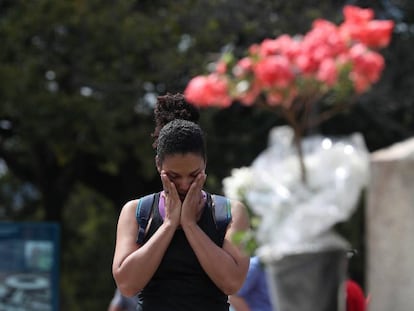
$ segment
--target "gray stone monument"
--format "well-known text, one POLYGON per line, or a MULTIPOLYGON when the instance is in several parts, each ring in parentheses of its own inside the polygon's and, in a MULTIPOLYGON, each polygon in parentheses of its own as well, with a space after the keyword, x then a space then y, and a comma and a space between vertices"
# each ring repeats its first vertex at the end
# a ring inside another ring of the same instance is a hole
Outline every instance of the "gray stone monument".
POLYGON ((414 310, 414 138, 413 138, 371 154, 371 176, 367 191, 366 225, 367 241, 367 270, 367 293, 370 297, 369 311, 405 311, 414 310))

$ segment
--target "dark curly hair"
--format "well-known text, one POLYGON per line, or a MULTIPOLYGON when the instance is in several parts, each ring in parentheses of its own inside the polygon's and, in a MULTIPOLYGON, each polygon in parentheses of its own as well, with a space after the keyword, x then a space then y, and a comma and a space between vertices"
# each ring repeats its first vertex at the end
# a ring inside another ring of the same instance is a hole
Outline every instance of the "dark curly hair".
POLYGON ((162 163, 165 156, 171 154, 192 152, 201 155, 205 160, 206 156, 204 134, 198 123, 200 115, 198 109, 194 106, 185 101, 184 97, 181 93, 173 94, 168 94, 158 97, 156 106, 154 111, 155 125, 155 129, 152 135, 154 138, 153 146, 156 150, 158 158, 162 163))

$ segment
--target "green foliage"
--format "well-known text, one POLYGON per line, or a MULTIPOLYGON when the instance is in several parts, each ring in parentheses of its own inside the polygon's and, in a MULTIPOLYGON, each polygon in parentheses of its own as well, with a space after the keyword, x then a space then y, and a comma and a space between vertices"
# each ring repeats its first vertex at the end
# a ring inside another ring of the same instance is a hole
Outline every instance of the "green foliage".
POLYGON ((61 271, 62 297, 62 310, 78 311, 85 310, 101 310, 108 304, 113 293, 114 283, 111 271, 115 238, 117 214, 113 206, 105 197, 82 185, 77 185, 73 194, 68 200, 63 218, 64 234, 62 246, 63 254, 61 271))
POLYGON ((259 246, 258 242, 256 237, 258 228, 260 224, 260 218, 252 212, 252 210, 247 205, 250 221, 250 229, 246 231, 241 231, 234 233, 233 240, 237 245, 241 246, 244 251, 251 256, 253 256, 259 246))
POLYGON ((233 241, 242 248, 245 252, 251 256, 254 254, 258 246, 257 241, 255 237, 255 232, 254 230, 250 230, 248 231, 240 232, 236 232, 233 237, 233 241))

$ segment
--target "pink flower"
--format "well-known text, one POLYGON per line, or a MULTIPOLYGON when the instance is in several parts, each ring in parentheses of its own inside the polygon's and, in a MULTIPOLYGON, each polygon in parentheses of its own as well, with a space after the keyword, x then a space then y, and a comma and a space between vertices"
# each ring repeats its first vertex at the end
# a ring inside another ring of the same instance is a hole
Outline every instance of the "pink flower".
POLYGON ((261 43, 259 52, 260 56, 264 57, 280 53, 280 45, 278 41, 274 39, 266 39, 261 43))
POLYGON ((318 19, 313 23, 313 27, 311 31, 307 33, 304 39, 304 44, 310 49, 314 50, 322 47, 324 51, 324 54, 320 54, 319 59, 323 56, 324 57, 334 57, 346 50, 346 43, 344 39, 340 34, 339 29, 336 25, 330 22, 320 19, 318 19))
POLYGON ((306 53, 306 51, 304 51, 298 55, 297 56, 295 60, 295 63, 300 72, 305 75, 310 75, 315 72, 319 65, 310 53, 306 53))
POLYGON ((207 76, 197 76, 191 80, 184 91, 184 95, 187 101, 199 107, 216 106, 224 108, 229 106, 232 101, 228 93, 228 83, 226 79, 221 76, 217 74, 211 74, 207 76))
POLYGON ((355 90, 357 94, 361 94, 368 90, 370 86, 370 82, 366 78, 365 76, 360 74, 357 72, 351 72, 350 75, 350 79, 352 80, 355 90))
POLYGON ((329 93, 342 92, 340 97, 346 101, 346 97, 366 91, 379 80, 385 64, 383 57, 375 50, 389 45, 395 22, 374 20, 374 10, 348 5, 343 8, 344 22, 338 25, 324 19, 316 19, 306 34, 293 36, 283 34, 275 38, 266 38, 262 42, 253 44, 248 49, 245 56, 238 59, 228 54, 217 62, 214 73, 192 79, 185 90, 187 100, 199 106, 211 106, 228 107, 234 99, 245 105, 251 105, 264 98, 267 105, 281 107, 288 110, 292 109, 290 121, 294 123, 292 115, 299 118, 304 115, 300 113, 301 109, 308 109, 310 105, 322 99, 329 93), (354 89, 348 87, 351 83, 354 89))
POLYGON ((374 10, 347 5, 343 10, 344 22, 338 25, 323 19, 316 19, 312 24, 312 29, 303 35, 292 36, 284 34, 274 38, 267 38, 250 46, 243 57, 239 59, 227 52, 221 57, 224 62, 218 61, 214 73, 204 76, 198 76, 190 81, 184 93, 188 101, 200 107, 207 106, 228 107, 233 100, 249 106, 256 104, 260 107, 264 105, 271 111, 281 112, 294 131, 299 157, 302 176, 302 180, 306 182, 306 172, 302 152, 301 137, 309 127, 314 126, 342 110, 353 96, 364 93, 379 80, 385 64, 384 59, 375 49, 386 47, 390 42, 394 25, 393 21, 384 21, 374 20, 374 10), (319 116, 312 111, 319 111, 313 105, 323 104, 325 99, 329 101, 329 105, 323 107, 323 116, 319 116))
POLYGON ((363 9, 356 6, 348 5, 346 5, 343 10, 343 14, 345 18, 345 23, 352 23, 356 24, 363 23, 367 22, 373 19, 374 15, 374 11, 371 9, 363 9))
POLYGON ((350 52, 350 56, 352 60, 353 64, 353 71, 358 75, 366 77, 369 83, 374 83, 378 81, 381 73, 385 65, 383 57, 379 53, 366 49, 366 47, 360 44, 351 48, 350 52))
POLYGON ((260 45, 256 43, 257 44, 252 44, 248 49, 248 54, 250 55, 254 55, 259 54, 260 49, 260 45))
POLYGON ((261 44, 259 45, 257 53, 260 57, 264 57, 272 55, 285 55, 288 59, 292 59, 299 51, 300 47, 300 43, 288 35, 285 34, 275 39, 267 39, 263 40, 261 44))
POLYGON ((225 74, 227 69, 227 65, 224 61, 220 61, 216 64, 216 68, 215 71, 220 74, 225 74))
POLYGON ((373 20, 373 11, 370 9, 362 9, 351 6, 346 6, 344 9, 345 21, 340 27, 340 32, 345 39, 350 40, 358 41, 372 48, 382 48, 387 46, 391 40, 391 36, 395 23, 389 20, 379 21, 381 20, 373 20))
POLYGON ((354 85, 356 92, 359 94, 368 90, 371 85, 379 80, 382 71, 385 65, 384 59, 379 53, 369 50, 365 45, 361 44, 357 44, 351 48, 349 53, 349 57, 353 65, 352 70, 350 74, 350 78, 354 85))
POLYGON ((325 83, 329 86, 333 86, 337 81, 338 73, 335 61, 330 58, 326 58, 328 59, 323 60, 320 65, 316 76, 318 80, 319 80, 325 83))
POLYGON ((282 88, 286 87, 294 80, 294 75, 291 68, 291 64, 285 56, 275 55, 277 56, 272 56, 266 57, 258 61, 258 62, 254 67, 254 72, 259 83, 264 86, 269 87, 276 86, 282 88))
POLYGON ((237 77, 242 78, 240 77, 244 77, 251 72, 253 67, 253 63, 251 59, 247 57, 245 57, 240 60, 237 63, 233 70, 233 74, 237 77))
POLYGON ((260 85, 256 82, 253 82, 253 85, 249 87, 250 88, 245 91, 243 91, 239 92, 237 97, 235 98, 238 100, 243 104, 247 106, 249 106, 253 105, 255 101, 260 94, 262 90, 260 85))
POLYGON ((394 22, 390 21, 369 21, 365 26, 365 27, 358 32, 354 33, 354 38, 370 47, 375 48, 381 48, 386 47, 389 43, 391 39, 391 34, 394 27, 394 22))

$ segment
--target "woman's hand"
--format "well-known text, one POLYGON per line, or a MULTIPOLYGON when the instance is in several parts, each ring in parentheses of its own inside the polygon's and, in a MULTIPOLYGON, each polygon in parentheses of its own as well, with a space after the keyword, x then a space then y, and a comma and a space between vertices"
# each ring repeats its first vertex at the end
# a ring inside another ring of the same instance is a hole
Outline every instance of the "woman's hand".
POLYGON ((174 183, 169 179, 166 173, 163 170, 161 173, 161 178, 163 186, 164 191, 165 203, 165 217, 164 222, 169 220, 173 226, 178 227, 180 223, 181 212, 182 208, 182 204, 174 183))
POLYGON ((184 226, 184 225, 197 222, 201 211, 205 203, 203 198, 202 189, 204 185, 206 179, 206 175, 204 171, 201 171, 196 177, 192 183, 190 187, 182 204, 181 217, 181 225, 184 226))

